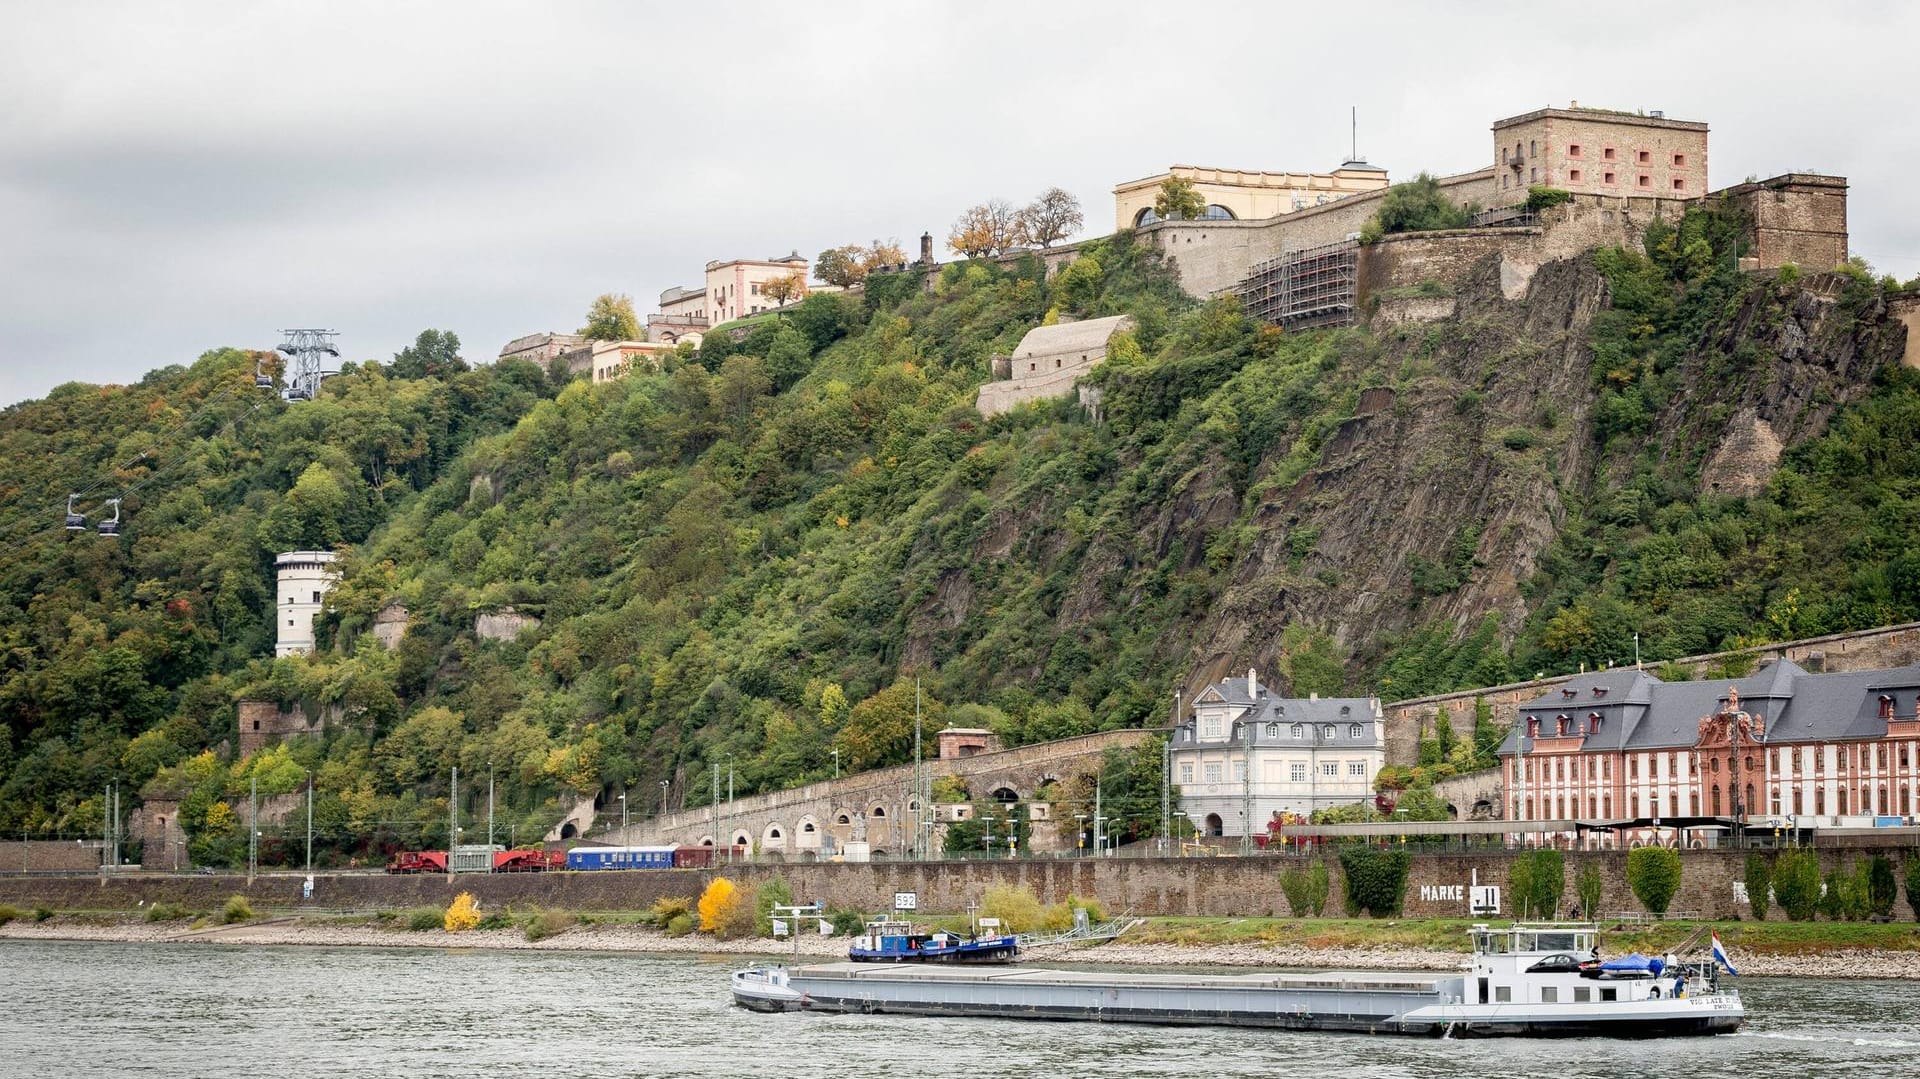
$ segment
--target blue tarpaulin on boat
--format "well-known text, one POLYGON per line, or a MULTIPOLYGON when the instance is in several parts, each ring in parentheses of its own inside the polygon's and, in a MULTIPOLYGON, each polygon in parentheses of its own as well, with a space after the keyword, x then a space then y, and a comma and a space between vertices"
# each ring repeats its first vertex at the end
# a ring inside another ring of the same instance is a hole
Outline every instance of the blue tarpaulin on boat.
POLYGON ((1658 957, 1650 957, 1636 952, 1631 954, 1603 962, 1600 969, 1605 972, 1645 972, 1657 977, 1664 970, 1664 961, 1658 957))

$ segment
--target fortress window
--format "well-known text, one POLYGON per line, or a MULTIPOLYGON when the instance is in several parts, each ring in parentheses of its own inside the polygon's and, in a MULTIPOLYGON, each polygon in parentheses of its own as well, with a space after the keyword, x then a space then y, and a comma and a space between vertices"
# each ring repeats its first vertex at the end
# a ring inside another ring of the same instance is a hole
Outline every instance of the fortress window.
POLYGON ((1683 191, 1685 188, 1685 182, 1683 178, 1674 177, 1671 182, 1673 191, 1683 191))
POLYGON ((1603 150, 1603 159, 1611 161, 1616 159, 1616 150, 1612 147, 1605 147, 1603 150))
POLYGON ((1610 185, 1615 184, 1615 173, 1609 171, 1603 173, 1603 183, 1610 185))
POLYGON ((1582 153, 1580 144, 1570 144, 1568 150, 1568 156, 1574 158, 1582 157, 1582 153))
POLYGON ((1651 179, 1649 175, 1642 174, 1637 177, 1637 186, 1643 189, 1647 189, 1651 187, 1651 179))
POLYGON ((1529 140, 1529 157, 1537 156, 1537 140, 1529 140))
POLYGON ((1683 169, 1686 165, 1686 155, 1683 153, 1674 153, 1672 157, 1672 166, 1683 169))
POLYGON ((1582 171, 1579 169, 1570 169, 1568 175, 1569 181, 1576 183, 1582 181, 1582 171))
POLYGON ((1637 151, 1636 159, 1638 164, 1650 164, 1651 160, 1651 155, 1650 151, 1644 150, 1637 151))
POLYGON ((1538 182, 1539 178, 1539 171, 1537 167, 1532 167, 1529 169, 1530 177, 1530 182, 1538 182))

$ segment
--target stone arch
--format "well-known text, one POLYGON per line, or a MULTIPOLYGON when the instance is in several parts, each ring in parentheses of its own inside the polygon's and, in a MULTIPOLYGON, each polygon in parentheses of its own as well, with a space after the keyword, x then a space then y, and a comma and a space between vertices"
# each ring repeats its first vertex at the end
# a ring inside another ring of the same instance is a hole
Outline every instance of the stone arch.
POLYGON ((733 847, 750 847, 752 842, 750 834, 743 830, 736 832, 733 842, 733 847))
POLYGON ((699 840, 698 845, 704 847, 713 847, 716 843, 715 837, 710 834, 702 836, 699 840))
POLYGON ((1204 821, 1205 834, 1211 836, 1222 836, 1224 831, 1222 817, 1217 813, 1208 813, 1204 821))
POLYGON ((887 815, 885 807, 880 805, 876 805, 869 811, 868 816, 872 818, 882 819, 886 819, 887 815))
POLYGON ((762 830, 760 850, 765 853, 783 852, 789 848, 791 841, 789 829, 780 821, 769 821, 762 830))
POLYGON ((574 838, 578 835, 578 830, 574 821, 568 820, 563 823, 560 832, 560 837, 562 840, 574 838))
POLYGON ((1488 798, 1480 798, 1474 802, 1470 811, 1470 819, 1484 821, 1493 819, 1494 807, 1493 803, 1488 798))
POLYGON ((1022 800, 1019 792, 1010 785, 1002 784, 991 791, 989 798, 1002 805, 1008 805, 1016 803, 1022 800))
POLYGON ((798 819, 796 831, 792 837, 792 845, 794 849, 805 852, 816 852, 821 848, 823 831, 817 819, 811 814, 805 814, 798 819))
POLYGON ((1161 219, 1153 207, 1149 206, 1140 210, 1133 219, 1133 227, 1137 228, 1156 223, 1161 219))
POLYGON ((852 818, 850 813, 843 809, 835 811, 834 818, 834 823, 837 825, 847 826, 853 823, 852 818))

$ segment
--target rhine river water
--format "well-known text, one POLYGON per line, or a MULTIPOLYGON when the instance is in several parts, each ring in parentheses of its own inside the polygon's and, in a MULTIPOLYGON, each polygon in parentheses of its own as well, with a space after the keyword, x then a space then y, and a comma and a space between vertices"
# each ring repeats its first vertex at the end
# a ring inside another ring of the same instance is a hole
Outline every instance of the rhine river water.
POLYGON ((1652 1042, 1500 1040, 1452 1041, 1240 1030, 986 1020, 750 1013, 730 1006, 726 975, 741 959, 628 954, 0 941, 0 1075, 48 1079, 133 1076, 206 1077, 360 1076, 423 1079, 524 1076, 998 1077, 1424 1077, 1710 1077, 1911 1075, 1920 1056, 1920 1014, 1910 1006, 1915 986, 1903 982, 1748 979, 1739 984, 1753 1018, 1740 1035, 1652 1042))

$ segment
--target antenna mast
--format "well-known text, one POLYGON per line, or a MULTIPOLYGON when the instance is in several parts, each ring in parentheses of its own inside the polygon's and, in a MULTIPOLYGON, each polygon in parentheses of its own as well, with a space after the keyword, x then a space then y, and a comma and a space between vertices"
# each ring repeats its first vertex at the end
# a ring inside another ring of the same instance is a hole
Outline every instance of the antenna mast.
POLYGON ((1351 137, 1349 161, 1355 161, 1359 160, 1357 152, 1357 106, 1350 106, 1350 115, 1351 137))

